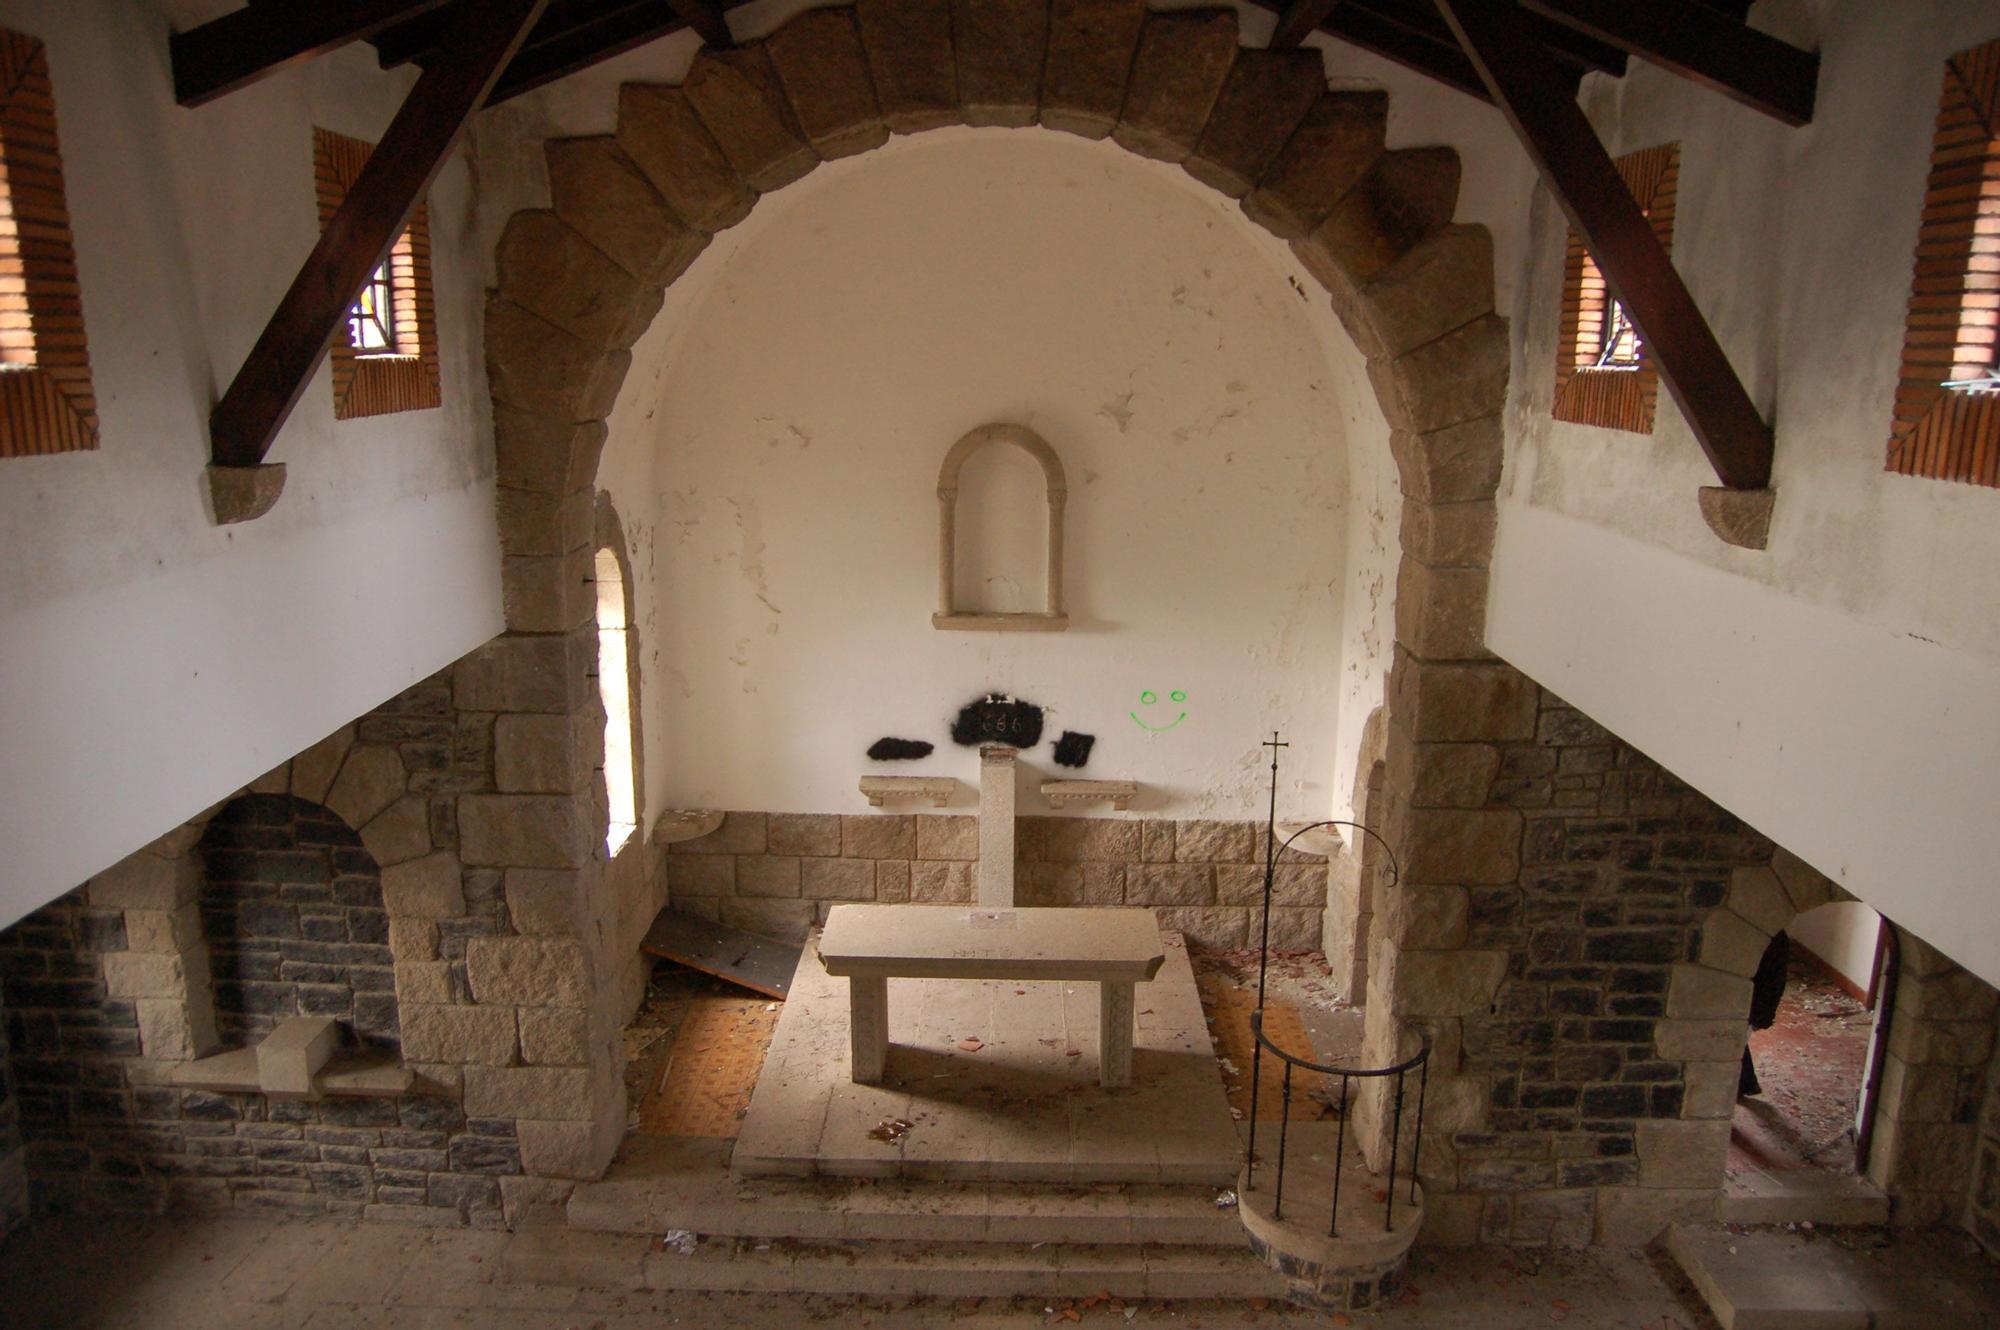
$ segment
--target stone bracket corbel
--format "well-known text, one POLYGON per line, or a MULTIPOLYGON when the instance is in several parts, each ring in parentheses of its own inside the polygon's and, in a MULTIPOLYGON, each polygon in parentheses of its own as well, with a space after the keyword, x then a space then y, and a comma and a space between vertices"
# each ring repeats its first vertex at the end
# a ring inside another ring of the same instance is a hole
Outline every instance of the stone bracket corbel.
POLYGON ((216 525, 227 525, 255 520, 270 510, 282 493, 286 474, 285 465, 264 463, 248 466, 209 465, 205 474, 213 519, 216 525))
POLYGON ((1737 489, 1716 486, 1699 488, 1698 501, 1703 518, 1718 537, 1728 544, 1752 550, 1766 550, 1775 494, 1773 488, 1737 489))

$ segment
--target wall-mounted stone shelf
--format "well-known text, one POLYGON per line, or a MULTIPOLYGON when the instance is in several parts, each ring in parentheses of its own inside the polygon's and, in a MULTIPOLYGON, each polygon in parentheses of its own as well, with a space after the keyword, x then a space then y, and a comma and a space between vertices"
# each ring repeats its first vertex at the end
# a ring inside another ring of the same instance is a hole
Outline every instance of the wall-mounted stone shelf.
POLYGON ((858 787, 872 807, 882 807, 888 799, 908 799, 928 802, 939 808, 946 807, 956 792, 959 783, 955 777, 862 776, 858 787))
POLYGON ((1129 780, 1062 780, 1043 782, 1040 787, 1040 792, 1050 805, 1058 808, 1107 801, 1115 810, 1125 811, 1139 791, 1139 783, 1129 780))
MULTIPOLYGON (((1330 858, 1345 852, 1347 844, 1338 830, 1332 827, 1317 827, 1291 841, 1289 848, 1300 853, 1330 858)), ((1277 826, 1277 837, 1281 846, 1302 827, 1310 825, 1302 822, 1279 822, 1277 826)))
POLYGON ((172 1072, 172 1083, 181 1087, 223 1092, 260 1093, 288 1098, 395 1096, 408 1092, 415 1076, 392 1052, 377 1051, 335 1056, 339 1033, 337 1024, 324 1018, 292 1017, 280 1022, 276 1030, 255 1047, 227 1051, 181 1065, 172 1072))
POLYGON ((724 816, 722 810, 668 810, 661 813, 654 825, 651 836, 655 845, 668 845, 696 839, 712 833, 721 826, 724 816))
POLYGON ((1022 612, 1008 613, 990 612, 939 612, 932 615, 934 627, 941 630, 966 631, 1052 632, 1065 631, 1069 622, 1067 615, 1062 613, 1022 612))

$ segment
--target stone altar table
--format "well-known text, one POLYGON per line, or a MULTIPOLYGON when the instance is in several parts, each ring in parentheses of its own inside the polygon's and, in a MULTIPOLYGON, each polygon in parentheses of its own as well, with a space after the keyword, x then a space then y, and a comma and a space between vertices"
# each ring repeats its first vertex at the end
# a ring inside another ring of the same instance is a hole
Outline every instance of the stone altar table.
POLYGON ((882 1080, 888 1042, 887 981, 890 977, 1094 981, 1100 985, 1100 1085, 1116 1087, 1130 1084, 1134 1022, 1134 984, 1152 980, 1166 958, 1154 912, 1141 908, 1046 908, 970 909, 954 906, 841 904, 831 908, 818 950, 827 974, 849 978, 850 994, 851 1079, 873 1085, 882 1080))

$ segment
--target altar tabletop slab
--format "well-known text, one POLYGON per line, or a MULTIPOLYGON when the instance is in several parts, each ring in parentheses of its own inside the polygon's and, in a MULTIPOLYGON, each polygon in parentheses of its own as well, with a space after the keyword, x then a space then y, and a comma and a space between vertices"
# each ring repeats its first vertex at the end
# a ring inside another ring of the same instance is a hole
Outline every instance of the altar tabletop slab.
POLYGON ((1164 962, 1165 950, 1153 911, 1141 908, 1020 907, 997 909, 897 904, 843 904, 832 907, 818 949, 827 973, 840 976, 871 975, 924 978, 1084 979, 1135 982, 1151 980, 1164 962))

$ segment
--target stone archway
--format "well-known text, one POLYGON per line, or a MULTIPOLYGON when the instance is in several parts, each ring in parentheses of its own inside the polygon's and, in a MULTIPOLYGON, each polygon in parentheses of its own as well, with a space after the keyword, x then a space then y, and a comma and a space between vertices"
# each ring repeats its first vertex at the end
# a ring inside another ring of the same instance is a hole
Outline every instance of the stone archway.
MULTIPOLYGON (((1983 1094, 1999 992, 1894 923, 1898 953, 1887 1045, 1864 1176, 1891 1196, 1895 1223, 1923 1225, 1941 1222, 1962 1205, 1978 1148, 1977 1106, 1983 1094)), ((1732 874, 1727 897, 1703 920, 1697 961, 1673 967, 1667 997, 1670 1018, 1655 1031, 1661 1056, 1688 1059, 1688 1095, 1680 1123, 1654 1123, 1654 1140, 1639 1142, 1642 1166, 1651 1152, 1663 1179, 1669 1171, 1690 1188, 1719 1187, 1736 1096, 1737 1070, 1746 1038, 1751 978, 1770 939, 1799 916, 1830 902, 1855 900, 1853 894, 1781 848, 1767 867, 1741 868, 1732 874)), ((1694 1191, 1682 1198, 1690 1213, 1705 1213, 1707 1201, 1694 1191)))
MULTIPOLYGON (((485 346, 494 410, 507 632, 458 667, 459 707, 535 716, 520 741, 547 746, 551 771, 589 708, 588 520, 597 461, 633 345, 712 234, 746 217, 757 197, 799 179, 819 162, 872 149, 891 135, 953 125, 1045 125, 1181 165, 1284 241, 1325 288, 1360 350, 1388 425, 1404 498, 1386 749, 1390 779, 1378 816, 1399 860, 1419 863, 1415 842, 1451 847, 1429 861, 1513 853, 1488 834, 1493 816, 1482 808, 1496 772, 1457 760, 1467 744, 1533 736, 1536 687, 1484 649, 1484 621, 1509 350, 1505 323, 1495 314, 1491 241, 1482 228, 1452 225, 1460 169, 1450 148, 1385 149, 1386 96, 1329 90, 1318 52, 1239 49, 1234 13, 1150 13, 1140 0, 1002 0, 974 7, 941 0, 861 0, 856 6, 805 11, 764 39, 730 51, 703 50, 681 87, 627 85, 620 93, 616 134, 547 144, 552 207, 515 214, 498 244, 498 285, 489 302, 485 346), (1395 772, 1462 770, 1457 780, 1396 781, 1395 772)), ((519 865, 573 916, 592 953, 592 1030, 616 1027, 622 933, 603 869, 585 850, 605 829, 588 779, 579 773, 563 793, 493 797, 492 812, 538 828, 519 865)), ((586 1174, 607 1162, 624 1116, 614 1077, 595 1075, 586 1174)), ((1369 1032, 1376 1054, 1397 1042, 1393 1023, 1369 1032)))

